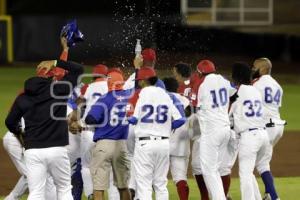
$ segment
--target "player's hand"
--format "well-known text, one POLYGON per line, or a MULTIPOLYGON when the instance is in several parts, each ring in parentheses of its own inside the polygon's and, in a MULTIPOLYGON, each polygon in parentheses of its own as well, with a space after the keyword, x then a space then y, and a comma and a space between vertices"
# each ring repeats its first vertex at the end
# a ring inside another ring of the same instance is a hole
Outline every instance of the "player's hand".
POLYGON ((73 134, 76 134, 82 131, 82 128, 78 121, 74 121, 76 122, 72 122, 69 127, 69 131, 73 134))
POLYGON ((140 68, 143 64, 143 59, 142 55, 137 55, 139 56, 136 56, 133 63, 134 63, 135 70, 136 69, 140 69, 140 68))
POLYGON ((66 36, 65 38, 64 36, 60 38, 61 44, 62 47, 64 51, 68 51, 69 49, 68 44, 67 46, 67 41, 66 36))
POLYGON ((52 60, 48 61, 42 61, 37 67, 37 71, 44 70, 45 70, 45 74, 55 67, 56 63, 56 60, 52 60))

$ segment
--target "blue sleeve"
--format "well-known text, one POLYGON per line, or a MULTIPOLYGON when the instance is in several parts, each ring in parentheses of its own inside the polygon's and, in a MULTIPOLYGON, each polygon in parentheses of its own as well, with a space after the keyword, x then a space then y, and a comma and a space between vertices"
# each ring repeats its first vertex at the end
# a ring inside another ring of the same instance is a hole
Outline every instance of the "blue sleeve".
MULTIPOLYGON (((100 123, 103 122, 104 118, 105 110, 104 106, 108 104, 103 104, 102 99, 100 99, 95 103, 96 104, 92 106, 86 118, 91 119, 93 118, 98 125, 100 123)), ((93 124, 95 124, 94 122, 93 124)))
POLYGON ((173 102, 173 103, 180 113, 182 117, 185 117, 185 113, 183 104, 182 104, 174 94, 170 93, 168 93, 171 98, 173 102))
POLYGON ((89 125, 97 124, 97 122, 93 116, 91 115, 87 115, 85 119, 85 123, 89 125))
POLYGON ((172 129, 176 129, 180 127, 186 122, 186 118, 182 118, 177 120, 172 121, 172 129))
POLYGON ((128 120, 129 123, 135 125, 137 124, 138 120, 137 118, 132 116, 133 117, 129 117, 128 120))
POLYGON ((159 87, 163 89, 166 89, 165 86, 164 82, 160 79, 158 79, 155 85, 157 87, 159 87))

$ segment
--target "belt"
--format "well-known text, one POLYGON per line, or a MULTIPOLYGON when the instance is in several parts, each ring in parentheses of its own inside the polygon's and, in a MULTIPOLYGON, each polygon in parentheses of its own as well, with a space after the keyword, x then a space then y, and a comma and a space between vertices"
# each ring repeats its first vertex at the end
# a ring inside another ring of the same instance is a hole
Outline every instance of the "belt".
POLYGON ((243 134, 241 133, 249 132, 257 130, 264 130, 267 128, 263 127, 265 128, 251 128, 247 130, 240 132, 239 135, 243 134))
POLYGON ((139 141, 146 140, 160 140, 169 139, 169 137, 157 136, 151 136, 153 137, 147 136, 149 137, 139 137, 138 139, 139 141))

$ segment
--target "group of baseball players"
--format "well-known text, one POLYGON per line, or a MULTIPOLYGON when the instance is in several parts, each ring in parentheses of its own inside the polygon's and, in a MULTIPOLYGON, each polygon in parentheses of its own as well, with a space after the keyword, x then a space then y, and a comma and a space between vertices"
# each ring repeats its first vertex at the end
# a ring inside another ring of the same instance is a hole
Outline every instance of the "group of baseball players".
POLYGON ((100 200, 105 199, 105 190, 110 200, 151 200, 154 192, 156 200, 166 200, 170 198, 167 188, 169 168, 180 200, 189 200, 189 190, 187 174, 191 155, 191 166, 202 200, 221 200, 230 199, 229 191, 231 170, 238 156, 241 196, 242 200, 258 200, 262 199, 253 170, 257 169, 265 186, 264 200, 279 200, 270 169, 273 148, 283 134, 285 121, 280 118, 279 110, 283 93, 281 86, 271 76, 272 64, 268 58, 257 58, 251 68, 247 63, 239 62, 232 64, 231 82, 218 73, 213 61, 201 59, 194 72, 189 64, 179 63, 172 68, 173 75, 160 80, 154 67, 157 60, 155 49, 148 48, 137 52, 133 62, 135 72, 125 79, 124 73, 120 68, 110 67, 101 64, 94 66, 92 74, 83 74, 83 65, 68 61, 68 47, 66 38, 62 37, 61 42, 63 49, 60 59, 41 62, 37 68, 37 74, 25 81, 24 89, 17 97, 5 121, 9 130, 3 139, 4 146, 21 176, 17 184, 5 200, 17 200, 29 189, 28 200, 62 200, 81 199, 82 187, 85 195, 88 199, 100 200), (83 79, 87 76, 92 77, 92 83, 84 84, 83 79))

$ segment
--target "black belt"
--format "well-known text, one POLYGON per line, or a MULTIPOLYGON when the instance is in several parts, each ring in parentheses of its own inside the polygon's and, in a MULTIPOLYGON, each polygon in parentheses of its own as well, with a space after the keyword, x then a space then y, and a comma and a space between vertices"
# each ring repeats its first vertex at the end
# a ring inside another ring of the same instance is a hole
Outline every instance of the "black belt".
MULTIPOLYGON (((139 141, 144 140, 151 140, 151 137, 149 136, 147 137, 139 137, 138 139, 139 141)), ((160 139, 169 139, 169 137, 163 137, 157 136, 159 137, 153 136, 154 141, 155 140, 160 139)))
POLYGON ((252 128, 248 129, 248 131, 260 130, 264 130, 266 128, 252 128))

